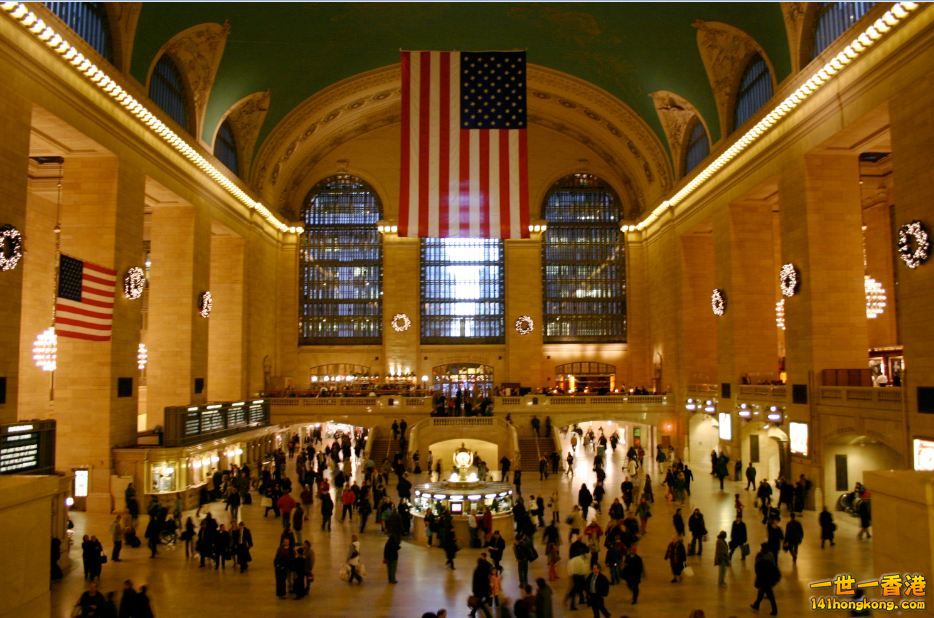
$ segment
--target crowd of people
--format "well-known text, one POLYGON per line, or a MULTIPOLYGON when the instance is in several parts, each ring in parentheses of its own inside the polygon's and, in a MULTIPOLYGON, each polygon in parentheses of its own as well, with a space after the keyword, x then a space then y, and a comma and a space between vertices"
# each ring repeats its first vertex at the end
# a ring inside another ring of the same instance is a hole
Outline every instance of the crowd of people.
MULTIPOLYGON (((650 523, 656 509, 656 491, 671 511, 672 536, 664 554, 674 585, 708 565, 701 560, 710 535, 715 535, 712 564, 719 586, 725 586, 737 549, 741 561, 753 554, 755 596, 753 610, 768 600, 773 616, 778 611, 774 588, 781 581, 780 556, 787 552, 793 569, 806 533, 800 517, 812 485, 803 475, 793 484, 779 477, 772 485, 765 478, 757 481, 755 466, 747 466, 745 490, 734 493, 735 518, 728 530, 709 530, 702 510, 690 504, 694 471, 669 448, 656 448, 657 487, 648 471, 645 451, 638 442, 627 445, 614 430, 607 435, 602 428, 572 426, 560 429, 569 447, 566 457, 541 457, 540 481, 565 464, 561 482, 571 483, 577 501, 563 518, 557 486, 550 495, 522 495, 521 470, 514 470, 508 456, 500 460, 500 478, 515 485, 513 512, 514 540, 509 544, 493 523, 489 509, 467 514, 469 539, 457 539, 453 513, 439 505, 425 513, 424 524, 428 547, 437 539, 447 568, 454 572, 462 541, 480 550, 470 580, 471 586, 466 605, 471 616, 551 617, 558 602, 570 610, 586 605, 595 616, 610 616, 606 600, 614 586, 625 585, 632 605, 638 604, 646 565, 639 545, 650 531, 665 535, 664 524, 650 523), (762 534, 753 534, 747 526, 746 504, 750 498, 761 516, 762 534), (619 491, 605 486, 610 465, 621 465, 619 491), (548 570, 544 577, 530 578, 530 566, 541 558, 548 570), (504 571, 507 550, 516 561, 515 579, 504 571), (580 461, 584 457, 594 465, 582 479, 580 461), (763 539, 754 555, 750 543, 755 535, 763 539), (553 588, 561 579, 567 582, 560 594, 553 588), (625 453, 620 460, 613 457, 621 445, 625 453)), ((397 585, 399 560, 407 551, 403 541, 413 536, 411 475, 430 473, 433 461, 428 452, 428 470, 422 471, 417 453, 405 459, 408 423, 403 419, 392 422, 391 433, 399 448, 379 465, 364 456, 368 436, 365 429, 324 437, 318 429, 301 439, 295 434, 253 478, 248 466, 213 473, 201 491, 199 508, 178 527, 183 515, 180 504, 172 512, 154 500, 147 509, 148 519, 144 536, 154 559, 167 531, 179 530, 187 559, 198 560, 201 567, 247 572, 256 552, 252 531, 242 519, 239 506, 259 499, 257 517, 278 519, 281 529, 277 548, 259 548, 260 556, 272 556, 276 597, 302 599, 310 594, 317 561, 311 536, 330 533, 337 500, 340 504, 340 521, 355 531, 337 572, 342 581, 360 586, 369 578, 360 541, 363 534, 378 533, 384 536, 382 556, 387 585, 397 585), (218 517, 206 507, 217 502, 224 503, 224 517, 218 517), (310 518, 320 511, 320 531, 309 532, 310 518)), ((109 616, 116 592, 102 594, 98 589, 107 555, 100 539, 87 534, 81 544, 85 576, 90 585, 76 605, 80 616, 109 616)), ((140 546, 136 531, 139 512, 132 484, 125 493, 126 509, 111 523, 112 561, 119 562, 123 545, 140 546)), ((136 608, 128 616, 152 616, 152 609, 145 586, 137 590, 127 581, 118 607, 136 608)), ((712 452, 710 474, 719 481, 741 481, 742 466, 722 453, 712 452)), ((821 548, 834 545, 836 524, 826 507, 818 516, 821 548)), ((531 428, 536 435, 552 434, 551 418, 533 419, 531 428)), ((856 489, 868 505, 868 493, 861 486, 856 489)), ((443 617, 445 609, 424 614, 443 617)))

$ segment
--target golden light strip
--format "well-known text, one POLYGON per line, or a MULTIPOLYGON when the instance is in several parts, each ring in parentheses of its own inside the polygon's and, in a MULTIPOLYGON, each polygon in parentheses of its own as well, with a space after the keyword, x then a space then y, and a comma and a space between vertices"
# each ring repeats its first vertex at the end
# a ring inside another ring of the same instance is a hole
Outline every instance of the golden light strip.
POLYGON ((877 42, 919 7, 919 3, 909 2, 897 2, 885 14, 852 40, 844 49, 818 70, 803 84, 776 106, 764 117, 677 192, 654 209, 646 218, 634 225, 621 225, 621 232, 643 230, 660 217, 665 210, 681 202, 733 159, 753 144, 783 118, 826 84, 849 64, 877 42))
POLYGON ((153 133, 159 137, 250 210, 254 210, 275 228, 284 233, 302 234, 303 228, 299 226, 290 226, 281 221, 266 207, 252 198, 135 98, 63 37, 41 19, 24 4, 19 2, 2 2, 0 7, 32 35, 54 51, 100 90, 111 97, 153 133))

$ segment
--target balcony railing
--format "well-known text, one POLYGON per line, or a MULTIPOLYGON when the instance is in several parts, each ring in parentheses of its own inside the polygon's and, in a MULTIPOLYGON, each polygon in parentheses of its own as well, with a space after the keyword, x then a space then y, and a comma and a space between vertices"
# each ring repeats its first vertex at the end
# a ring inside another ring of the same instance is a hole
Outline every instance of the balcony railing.
POLYGON ((786 401, 788 397, 788 389, 787 385, 740 385, 737 392, 740 399, 760 400, 771 401, 786 401))
POLYGON ((821 386, 818 390, 818 403, 822 405, 868 408, 891 410, 900 410, 902 406, 902 389, 898 387, 849 387, 821 386))

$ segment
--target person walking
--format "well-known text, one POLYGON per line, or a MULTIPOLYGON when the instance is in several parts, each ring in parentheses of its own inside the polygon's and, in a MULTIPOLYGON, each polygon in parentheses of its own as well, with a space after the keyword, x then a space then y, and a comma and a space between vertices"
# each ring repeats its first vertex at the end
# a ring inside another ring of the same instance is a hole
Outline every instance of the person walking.
POLYGON ((790 514, 790 520, 786 526, 784 538, 785 546, 791 555, 793 562, 795 566, 797 558, 799 545, 803 542, 804 532, 801 522, 797 519, 793 510, 790 514))
POLYGON ((679 506, 672 517, 672 521, 675 532, 677 536, 682 537, 685 535, 685 525, 683 517, 681 513, 681 509, 679 506))
POLYGON ((450 567, 451 570, 455 570, 454 560, 459 549, 453 527, 452 525, 446 532, 442 543, 442 547, 445 552, 446 560, 445 565, 450 567))
POLYGON ((515 491, 516 495, 521 495, 521 491, 522 473, 521 469, 516 469, 513 474, 513 482, 515 486, 515 491))
POLYGON ((544 579, 540 577, 536 581, 537 589, 535 597, 535 618, 553 618, 553 591, 544 579))
POLYGON ((397 584, 396 573, 401 545, 399 538, 395 535, 391 534, 384 545, 383 557, 383 561, 387 569, 388 582, 392 584, 397 584))
POLYGON ((868 538, 872 538, 870 528, 872 524, 871 511, 871 502, 868 495, 869 491, 864 492, 862 500, 860 502, 858 509, 860 521, 860 530, 858 534, 858 539, 862 539, 864 535, 868 538))
POLYGON ((726 540, 727 534, 725 531, 721 531, 718 535, 715 548, 714 565, 719 567, 719 573, 718 584, 722 587, 726 587, 725 577, 727 570, 730 565, 730 551, 726 540))
POLYGON ((537 557, 533 552, 535 551, 531 543, 531 539, 518 532, 514 547, 514 553, 518 566, 518 577, 520 586, 524 586, 528 585, 528 574, 529 564, 533 559, 533 557, 537 557))
POLYGON ((237 539, 237 545, 235 548, 237 561, 241 574, 247 570, 249 562, 252 560, 250 552, 253 546, 253 540, 251 531, 246 525, 244 521, 240 521, 237 539))
POLYGON ((680 536, 675 536, 669 544, 664 555, 664 559, 668 560, 673 576, 671 583, 676 583, 681 581, 682 574, 686 565, 686 560, 687 556, 684 544, 680 536))
POLYGON ((638 555, 636 545, 632 544, 629 549, 625 559, 621 574, 623 580, 632 593, 632 605, 637 604, 639 593, 639 586, 644 574, 644 564, 642 558, 638 555))
MULTIPOLYGON (((500 459, 501 471, 501 482, 509 482, 509 474, 511 467, 511 460, 505 455, 500 459)), ((429 470, 430 468, 430 460, 431 456, 429 451, 429 470)))
POLYGON ((491 558, 495 567, 500 569, 502 559, 506 544, 499 530, 494 530, 490 539, 486 545, 489 551, 490 558, 491 558))
POLYGON ((605 598, 609 593, 609 580, 601 572, 599 564, 593 564, 591 575, 587 577, 586 586, 588 603, 593 613, 593 618, 598 618, 601 616, 608 617, 612 614, 605 608, 605 598))
POLYGON ((567 463, 566 472, 567 476, 573 478, 574 474, 574 461, 575 459, 573 453, 569 450, 566 459, 566 465, 567 463))
POLYGON ((291 566, 294 556, 290 540, 286 538, 283 538, 274 558, 274 568, 276 584, 276 596, 283 599, 287 593, 287 584, 291 566))
POLYGON ((755 580, 754 585, 758 591, 756 599, 751 606, 753 610, 758 611, 763 598, 767 598, 771 606, 770 615, 774 616, 778 614, 778 610, 773 589, 776 584, 780 581, 781 575, 773 555, 770 551, 767 543, 763 543, 760 550, 755 559, 755 580))
POLYGON ((124 529, 122 523, 122 515, 118 514, 112 523, 110 529, 113 545, 111 557, 111 561, 116 562, 120 561, 120 553, 122 548, 123 542, 124 529))
POLYGON ((480 557, 473 572, 471 589, 476 601, 469 616, 475 616, 477 609, 487 606, 492 596, 492 589, 490 581, 490 576, 493 570, 493 566, 484 558, 480 557))
POLYGON ((745 472, 745 476, 747 480, 745 488, 748 491, 750 488, 754 490, 756 489, 756 479, 757 471, 751 461, 747 467, 745 472))
POLYGON ((587 487, 586 483, 582 483, 578 493, 578 504, 581 508, 583 520, 586 522, 588 518, 588 512, 590 507, 593 502, 593 496, 587 487))
POLYGON ((361 561, 360 556, 360 543, 356 534, 354 534, 348 551, 348 557, 346 563, 350 570, 348 582, 351 586, 355 578, 361 586, 363 582, 362 574, 360 572, 361 561))
POLYGON ((829 541, 831 546, 835 546, 834 537, 836 528, 836 524, 834 523, 832 514, 828 510, 826 506, 823 506, 819 518, 819 523, 821 530, 821 549, 823 550, 825 546, 825 542, 829 541))
POLYGON ((703 542, 707 534, 707 530, 705 524, 703 515, 698 508, 695 508, 691 516, 689 517, 688 526, 692 536, 688 555, 695 555, 702 556, 703 542))
POLYGON ((299 502, 294 508, 291 515, 292 521, 292 529, 295 535, 297 544, 300 545, 303 543, 302 534, 303 524, 306 519, 303 506, 299 502))
POLYGON ((730 548, 729 557, 731 558, 736 548, 741 548, 741 559, 744 561, 749 552, 748 547, 748 535, 746 525, 739 512, 736 518, 732 524, 730 535, 730 548))
POLYGON ((321 506, 322 523, 321 524, 321 531, 328 530, 326 531, 331 532, 331 525, 334 508, 334 503, 331 497, 330 493, 319 494, 321 506))
POLYGON ((640 523, 640 534, 645 535, 647 531, 647 521, 652 515, 649 503, 644 495, 643 495, 636 509, 636 515, 638 516, 640 523))

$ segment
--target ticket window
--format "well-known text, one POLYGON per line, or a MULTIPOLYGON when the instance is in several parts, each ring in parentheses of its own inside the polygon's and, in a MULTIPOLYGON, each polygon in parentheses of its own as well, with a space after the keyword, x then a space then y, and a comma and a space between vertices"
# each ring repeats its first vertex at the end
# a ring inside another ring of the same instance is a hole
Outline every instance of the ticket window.
POLYGON ((165 493, 178 491, 177 465, 174 463, 168 463, 164 462, 151 465, 150 476, 151 481, 150 488, 150 493, 165 493))

